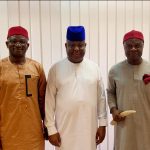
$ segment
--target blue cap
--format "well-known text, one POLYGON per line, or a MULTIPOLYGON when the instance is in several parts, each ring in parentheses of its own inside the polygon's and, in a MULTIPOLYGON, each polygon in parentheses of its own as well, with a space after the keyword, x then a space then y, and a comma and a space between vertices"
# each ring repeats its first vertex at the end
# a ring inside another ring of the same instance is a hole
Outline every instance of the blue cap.
POLYGON ((69 26, 67 29, 67 35, 66 36, 67 40, 72 41, 84 41, 85 39, 85 30, 83 26, 69 26))

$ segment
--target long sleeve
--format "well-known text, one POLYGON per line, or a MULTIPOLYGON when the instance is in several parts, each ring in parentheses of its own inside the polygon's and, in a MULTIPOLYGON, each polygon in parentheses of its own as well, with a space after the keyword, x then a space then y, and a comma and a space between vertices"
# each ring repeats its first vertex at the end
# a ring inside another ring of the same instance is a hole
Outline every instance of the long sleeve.
POLYGON ((1 83, 2 73, 2 61, 0 59, 0 91, 2 87, 1 83))
MULTIPOLYGON (((0 93, 1 95, 1 90, 2 86, 1 82, 2 70, 2 61, 0 59, 0 93)), ((0 150, 2 150, 2 144, 0 139, 0 150)), ((0 114, 0 122, 1 120, 1 112, 0 114)), ((0 135, 1 137, 1 133, 0 131, 0 135)), ((1 101, 0 103, 1 105, 1 101)))
POLYGON ((114 78, 113 79, 114 75, 113 70, 110 70, 109 73, 108 77, 108 81, 107 96, 108 102, 110 110, 111 110, 112 107, 117 107, 116 94, 116 86, 114 78))
POLYGON ((55 100, 56 96, 56 81, 55 77, 56 79, 55 69, 56 68, 52 67, 49 72, 48 77, 46 90, 45 105, 45 126, 46 126, 48 130, 48 134, 51 135, 57 133, 57 130, 55 126, 55 121, 54 117, 56 104, 55 105, 56 98, 55 100))
POLYGON ((44 120, 45 114, 45 98, 46 84, 46 79, 44 71, 42 67, 40 69, 40 76, 38 84, 38 99, 40 111, 42 119, 43 120, 44 120))
POLYGON ((99 126, 106 126, 107 124, 107 115, 106 104, 106 100, 104 87, 103 82, 99 71, 98 89, 98 105, 97 109, 99 122, 99 126))

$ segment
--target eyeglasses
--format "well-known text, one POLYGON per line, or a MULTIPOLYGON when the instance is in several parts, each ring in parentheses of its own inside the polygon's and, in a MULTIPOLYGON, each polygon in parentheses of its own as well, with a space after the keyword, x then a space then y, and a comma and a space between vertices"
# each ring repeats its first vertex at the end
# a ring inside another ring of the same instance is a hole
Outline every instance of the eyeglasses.
POLYGON ((17 41, 13 40, 8 40, 8 43, 14 46, 23 46, 27 45, 28 42, 24 40, 17 41))

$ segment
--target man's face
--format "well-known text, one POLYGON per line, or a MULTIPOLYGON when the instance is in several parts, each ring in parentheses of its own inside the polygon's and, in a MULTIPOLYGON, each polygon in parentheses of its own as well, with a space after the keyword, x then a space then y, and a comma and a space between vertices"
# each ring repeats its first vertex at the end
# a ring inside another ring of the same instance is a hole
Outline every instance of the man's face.
POLYGON ((134 63, 138 62, 140 62, 138 61, 142 59, 141 58, 143 50, 144 44, 142 40, 138 39, 130 39, 124 42, 124 46, 125 54, 129 62, 136 62, 134 63))
POLYGON ((9 49, 9 53, 11 57, 12 56, 15 58, 25 57, 25 55, 29 45, 28 40, 28 39, 21 35, 16 35, 9 37, 7 41, 6 42, 7 48, 9 49))
POLYGON ((69 60, 74 63, 80 63, 82 61, 85 54, 85 51, 86 45, 85 41, 67 41, 66 45, 65 43, 67 55, 69 60))

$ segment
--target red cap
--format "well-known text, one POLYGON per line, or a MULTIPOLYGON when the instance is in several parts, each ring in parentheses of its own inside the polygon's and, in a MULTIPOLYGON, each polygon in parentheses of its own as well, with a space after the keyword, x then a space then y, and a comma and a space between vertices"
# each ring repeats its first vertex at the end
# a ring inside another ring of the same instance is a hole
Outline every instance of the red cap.
POLYGON ((24 28, 20 26, 16 26, 9 28, 8 32, 7 39, 11 36, 16 35, 21 35, 27 38, 28 40, 28 31, 24 28))
POLYGON ((142 33, 142 32, 134 30, 131 31, 125 34, 123 39, 123 43, 129 39, 137 38, 138 39, 142 40, 144 43, 144 37, 142 33))

